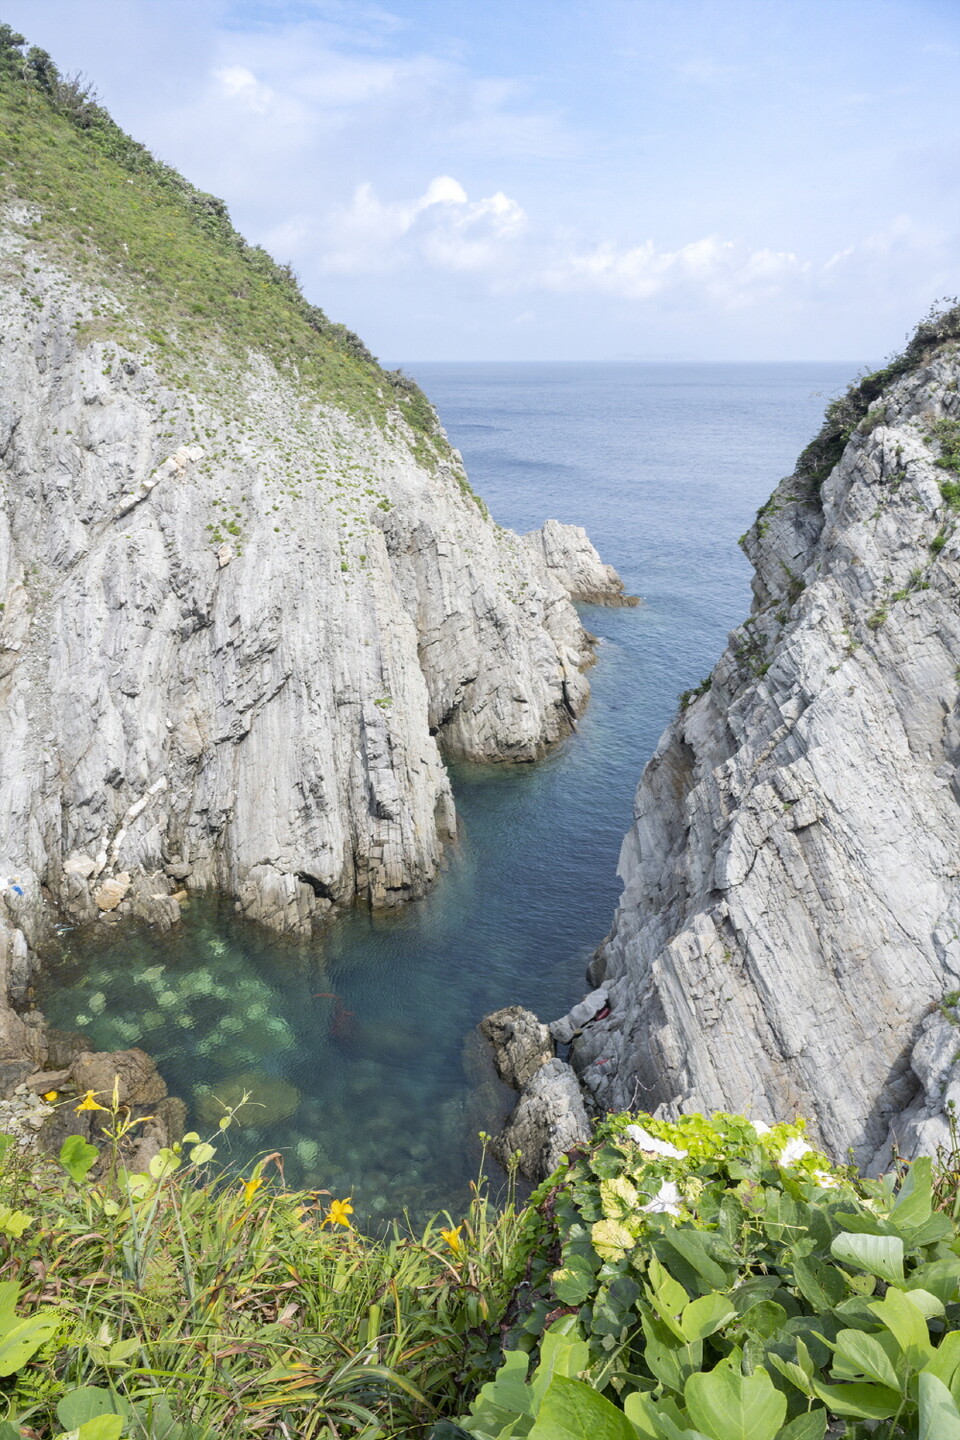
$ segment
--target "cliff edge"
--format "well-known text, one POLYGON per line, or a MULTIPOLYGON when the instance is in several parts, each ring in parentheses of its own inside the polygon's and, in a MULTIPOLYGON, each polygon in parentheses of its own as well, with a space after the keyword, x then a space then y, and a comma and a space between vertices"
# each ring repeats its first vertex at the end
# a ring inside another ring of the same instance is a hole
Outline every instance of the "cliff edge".
POLYGON ((903 356, 832 403, 823 430, 763 508, 742 543, 755 569, 753 615, 735 631, 709 682, 686 697, 643 774, 618 869, 624 888, 612 928, 589 972, 595 992, 577 1026, 560 1023, 554 1035, 573 1042, 572 1060, 589 1099, 600 1108, 641 1108, 671 1117, 684 1110, 732 1109, 768 1120, 804 1113, 833 1154, 879 1164, 892 1138, 908 1153, 950 1140, 944 1105, 960 1095, 956 1005, 960 976, 960 344, 960 308, 923 323, 903 356))

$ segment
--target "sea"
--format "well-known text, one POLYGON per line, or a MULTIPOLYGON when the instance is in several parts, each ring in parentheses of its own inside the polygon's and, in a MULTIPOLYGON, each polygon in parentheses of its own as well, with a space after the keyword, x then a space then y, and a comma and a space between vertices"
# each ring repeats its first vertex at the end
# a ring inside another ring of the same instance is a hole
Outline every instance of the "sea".
MULTIPOLYGON (((620 890, 616 864, 640 775, 683 691, 709 674, 731 630, 750 610, 750 569, 736 542, 819 425, 826 404, 855 376, 855 364, 519 363, 414 363, 403 366, 427 392, 495 520, 523 533, 551 518, 581 526, 642 603, 638 608, 578 607, 597 644, 590 705, 576 732, 536 766, 456 767, 452 774, 461 834, 428 897, 382 917, 354 909, 311 943, 285 941, 237 920, 229 903, 193 898, 178 929, 166 936, 137 926, 64 932, 45 973, 40 1003, 53 1025, 85 1031, 102 1050, 141 1045, 156 1059, 172 1093, 185 1097, 197 1130, 215 1132, 219 1161, 242 1171, 256 1154, 279 1151, 287 1183, 352 1198, 358 1222, 371 1227, 407 1215, 414 1224, 436 1211, 461 1212, 484 1156, 481 1135, 499 1124, 514 1099, 495 1079, 475 1026, 485 1013, 511 1003, 531 1007, 544 1021, 560 1016, 583 995, 585 964, 610 927, 620 890), (251 1098, 224 1133, 217 1121, 249 1091, 251 1098)), ((487 1159, 490 1186, 500 1178, 487 1159)))

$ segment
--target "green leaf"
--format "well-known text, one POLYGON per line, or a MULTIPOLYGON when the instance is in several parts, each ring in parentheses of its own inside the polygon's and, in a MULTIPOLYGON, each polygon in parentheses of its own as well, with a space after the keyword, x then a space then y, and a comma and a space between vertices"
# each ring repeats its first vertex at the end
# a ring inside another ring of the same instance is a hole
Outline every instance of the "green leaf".
POLYGON ((827 1426, 827 1414, 826 1410, 820 1408, 803 1413, 796 1417, 780 1430, 777 1435, 776 1440, 822 1440, 825 1435, 827 1426))
POLYGON ((639 1194, 635 1186, 621 1174, 609 1179, 601 1180, 599 1186, 602 1209, 604 1218, 616 1220, 625 1220, 637 1212, 639 1201, 639 1194))
POLYGON ((593 1268, 585 1258, 576 1254, 571 1254, 563 1266, 551 1275, 551 1284, 556 1297, 562 1305, 580 1306, 594 1293, 596 1282, 593 1268))
POLYGON ((607 1218, 594 1223, 591 1228, 591 1239, 594 1247, 599 1255, 606 1260, 616 1260, 635 1247, 636 1240, 631 1231, 619 1221, 607 1218))
POLYGON ((124 1424, 124 1420, 122 1416, 115 1414, 103 1414, 85 1422, 78 1430, 70 1432, 71 1436, 75 1434, 78 1440, 119 1440, 124 1424))
POLYGON ((727 1274, 708 1253, 703 1234, 693 1230, 680 1230, 673 1228, 663 1231, 662 1239, 664 1243, 678 1253, 691 1267, 700 1276, 705 1280, 710 1288, 716 1290, 725 1290, 729 1282, 727 1274))
POLYGON ((922 1156, 911 1164, 894 1206, 888 1218, 899 1229, 914 1230, 930 1218, 932 1211, 932 1193, 931 1160, 929 1156, 922 1156))
POLYGON ((193 1164, 200 1165, 205 1164, 215 1157, 216 1151, 215 1147, 206 1142, 202 1142, 193 1146, 190 1151, 190 1159, 193 1164))
POLYGON ((803 1296, 810 1302, 816 1312, 820 1313, 832 1309, 843 1297, 845 1290, 843 1278, 837 1269, 820 1261, 794 1255, 792 1259, 792 1265, 795 1283, 803 1296))
POLYGON ((69 1135, 64 1139, 59 1155, 59 1160, 61 1165, 75 1183, 81 1184, 100 1155, 97 1148, 89 1144, 79 1135, 69 1135))
POLYGON ((846 1329, 839 1332, 836 1339, 834 1376, 839 1379, 855 1379, 861 1376, 895 1390, 902 1389, 892 1361, 877 1338, 860 1331, 846 1329))
POLYGON ((782 1375, 805 1395, 809 1397, 814 1396, 810 1377, 805 1374, 801 1367, 793 1362, 785 1360, 773 1351, 768 1351, 766 1359, 782 1375))
POLYGON ((727 1297, 714 1292, 694 1300, 685 1306, 680 1318, 680 1325, 684 1338, 688 1341, 701 1340, 714 1333, 736 1316, 736 1310, 727 1297))
POLYGON ((181 1163, 180 1158, 172 1149, 164 1147, 149 1161, 148 1170, 151 1177, 156 1180, 164 1179, 178 1169, 181 1163))
POLYGON ((484 1384, 471 1407, 471 1415, 481 1421, 491 1408, 507 1413, 503 1419, 512 1414, 531 1414, 531 1392, 525 1382, 529 1361, 527 1354, 521 1351, 512 1350, 505 1353, 504 1361, 493 1380, 484 1384))
POLYGON ((832 1240, 831 1253, 840 1263, 854 1265, 890 1283, 904 1284, 903 1264, 904 1248, 903 1241, 899 1237, 858 1234, 842 1231, 832 1240))
POLYGON ((529 1435, 529 1440, 637 1440, 636 1432, 625 1414, 585 1382, 557 1375, 547 1389, 536 1421, 529 1435))
POLYGON ((57 1416, 62 1426, 67 1430, 76 1429, 89 1421, 103 1415, 126 1414, 126 1407, 121 1409, 111 1392, 100 1387, 82 1387, 71 1391, 61 1398, 56 1407, 57 1416))
POLYGON ((16 1373, 32 1357, 34 1353, 56 1333, 60 1317, 55 1312, 30 1317, 15 1324, 0 1338, 0 1377, 7 1377, 16 1373))
POLYGON ((912 1302, 928 1320, 943 1317, 945 1313, 945 1306, 940 1299, 929 1291, 919 1286, 912 1286, 906 1292, 912 1302))
POLYGON ((882 1386, 871 1384, 847 1384, 828 1386, 813 1382, 813 1387, 816 1394, 827 1406, 830 1411, 840 1416, 862 1419, 881 1419, 888 1418, 895 1414, 902 1402, 899 1392, 882 1386))
POLYGON ((924 1372, 933 1374, 945 1384, 949 1386, 960 1363, 960 1331, 952 1331, 946 1335, 924 1366, 924 1372))
POLYGON ((920 1308, 911 1302, 910 1293, 891 1287, 887 1291, 882 1301, 871 1302, 868 1307, 897 1340, 909 1364, 918 1369, 922 1369, 934 1350, 930 1344, 926 1319, 920 1308))
POLYGON ((0 1206, 0 1233, 8 1235, 15 1239, 20 1239, 28 1227, 34 1223, 34 1217, 24 1212, 5 1206, 0 1206))
POLYGON ((907 1290, 922 1288, 937 1296, 945 1306, 957 1300, 960 1289, 960 1259, 940 1259, 920 1266, 912 1272, 906 1283, 907 1290))
POLYGON ((694 1424, 712 1440, 773 1440, 785 1417, 787 1405, 786 1397, 776 1389, 768 1374, 760 1368, 747 1377, 722 1364, 710 1372, 693 1374, 687 1381, 684 1392, 685 1404, 694 1424))
POLYGON ((7 1420, 0 1421, 0 1440, 22 1440, 20 1427, 7 1420))
POLYGON ((553 1327, 542 1338, 539 1363, 530 1384, 532 1398, 531 1409, 536 1414, 545 1392, 555 1375, 574 1378, 589 1365, 590 1357, 589 1345, 585 1341, 562 1334, 553 1327))
POLYGON ((662 1432, 658 1422, 658 1407, 647 1393, 633 1390, 624 1400, 624 1412, 643 1440, 660 1440, 662 1432))
POLYGON ((934 1375, 924 1372, 918 1376, 919 1418, 919 1440, 960 1440, 960 1412, 952 1395, 944 1383, 934 1375))

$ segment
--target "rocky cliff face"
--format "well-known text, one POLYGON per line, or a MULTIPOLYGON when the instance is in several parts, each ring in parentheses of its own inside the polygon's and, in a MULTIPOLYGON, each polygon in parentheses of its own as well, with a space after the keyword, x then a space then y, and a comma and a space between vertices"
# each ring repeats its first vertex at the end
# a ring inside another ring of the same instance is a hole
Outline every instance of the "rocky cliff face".
POLYGON ((359 896, 381 906, 421 894, 433 876, 456 819, 442 755, 482 760, 531 760, 570 729, 586 698, 587 639, 565 592, 518 538, 495 525, 470 490, 455 451, 418 453, 417 437, 396 404, 381 428, 317 400, 261 355, 236 368, 210 348, 200 393, 169 381, 143 348, 96 337, 98 316, 125 308, 121 296, 79 281, 30 240, 34 211, 8 206, 2 253, 0 380, 0 873, 19 877, 23 901, 6 891, 12 909, 34 905, 41 887, 77 920, 131 905, 154 920, 175 919, 177 885, 216 886, 236 895, 246 914, 283 930, 304 931, 335 904, 359 896))
POLYGON ((594 1104, 662 1111, 733 1108, 766 1120, 806 1113, 830 1151, 869 1162, 894 1133, 906 1148, 931 1147, 948 1136, 942 1108, 958 1081, 956 1012, 941 999, 960 985, 960 529, 960 311, 922 326, 903 359, 866 381, 830 409, 825 429, 760 513, 743 544, 756 570, 754 614, 732 636, 706 690, 688 697, 644 772, 621 856, 622 900, 589 978, 598 988, 573 1049, 574 1063, 594 1104))

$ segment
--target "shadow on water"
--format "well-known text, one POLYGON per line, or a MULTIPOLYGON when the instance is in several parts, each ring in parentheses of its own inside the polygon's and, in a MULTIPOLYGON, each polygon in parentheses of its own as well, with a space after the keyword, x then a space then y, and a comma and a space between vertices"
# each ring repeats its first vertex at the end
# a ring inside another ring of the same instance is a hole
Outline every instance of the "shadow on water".
POLYGON ((175 933, 164 936, 130 925, 65 935, 62 960, 48 967, 41 1002, 53 1024, 82 1029, 104 1050, 140 1044, 156 1058, 172 1091, 187 1099, 198 1127, 216 1127, 221 1107, 251 1089, 258 1106, 231 1144, 238 1163, 261 1150, 283 1150, 288 1182, 353 1196, 359 1219, 460 1209, 479 1160, 478 1130, 492 1129, 512 1098, 494 1081, 473 1029, 484 1012, 518 1002, 551 1019, 580 997, 585 962, 609 926, 618 893, 616 862, 638 776, 682 690, 710 671, 729 629, 749 608, 748 570, 735 541, 816 427, 824 396, 851 373, 847 366, 410 366, 433 399, 497 521, 524 531, 553 516, 584 525, 603 554, 648 603, 636 610, 583 609, 585 624, 599 639, 592 703, 577 733, 537 766, 454 769, 460 835, 440 880, 427 899, 382 917, 352 910, 311 943, 290 943, 237 920, 231 904, 195 896, 175 933))

